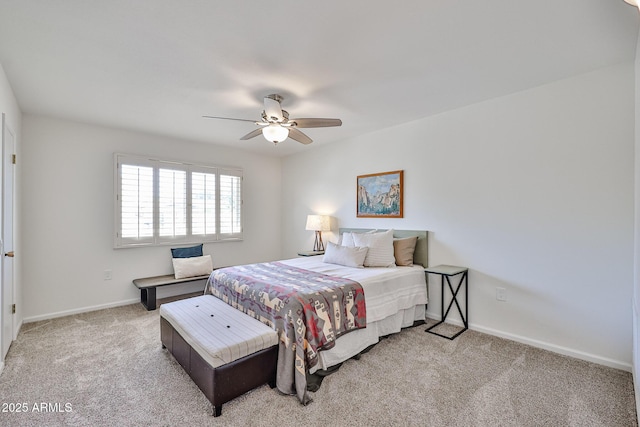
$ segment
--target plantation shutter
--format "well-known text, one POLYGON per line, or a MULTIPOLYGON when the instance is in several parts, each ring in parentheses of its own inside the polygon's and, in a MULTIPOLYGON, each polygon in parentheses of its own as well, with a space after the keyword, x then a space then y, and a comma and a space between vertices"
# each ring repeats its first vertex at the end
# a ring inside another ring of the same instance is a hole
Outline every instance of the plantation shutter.
POLYGON ((159 216, 158 220, 159 228, 159 235, 162 240, 170 240, 175 241, 187 235, 187 172, 182 168, 165 163, 161 163, 158 173, 158 181, 159 185, 158 196, 159 207, 158 208, 159 216))
POLYGON ((200 170, 192 172, 191 177, 191 213, 192 235, 215 236, 217 232, 216 223, 216 168, 199 168, 200 170))
POLYGON ((115 234, 114 247, 119 248, 146 245, 199 243, 242 239, 242 170, 161 160, 115 153, 114 157, 115 185, 116 202, 115 207, 115 234))
POLYGON ((134 164, 117 163, 118 179, 117 208, 118 212, 116 225, 117 231, 117 237, 121 243, 134 244, 147 244, 153 242, 154 233, 153 224, 153 167, 141 161, 134 164))
POLYGON ((220 239, 237 238, 242 237, 242 170, 221 169, 219 174, 220 178, 220 239))

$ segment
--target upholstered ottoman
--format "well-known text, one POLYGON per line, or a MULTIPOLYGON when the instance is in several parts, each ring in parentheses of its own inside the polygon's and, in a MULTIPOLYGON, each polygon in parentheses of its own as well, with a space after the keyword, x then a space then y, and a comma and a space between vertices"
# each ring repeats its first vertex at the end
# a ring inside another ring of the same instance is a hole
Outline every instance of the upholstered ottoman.
POLYGON ((277 333, 268 326, 235 309, 212 295, 205 295, 164 304, 160 306, 162 344, 175 358, 198 386, 212 404, 214 417, 220 415, 223 404, 265 383, 275 388, 278 347, 277 333))

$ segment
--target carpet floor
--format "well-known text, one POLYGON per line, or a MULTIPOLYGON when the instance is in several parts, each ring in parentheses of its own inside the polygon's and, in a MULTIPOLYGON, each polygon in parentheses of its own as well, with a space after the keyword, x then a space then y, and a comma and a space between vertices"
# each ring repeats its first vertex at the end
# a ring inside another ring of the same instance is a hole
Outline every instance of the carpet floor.
POLYGON ((295 397, 283 395, 265 385, 223 405, 222 417, 212 418, 210 404, 172 356, 160 347, 159 311, 148 312, 139 304, 126 306, 26 324, 11 347, 0 380, 0 425, 25 426, 309 426, 637 426, 633 381, 630 373, 567 357, 525 345, 469 330, 451 341, 424 332, 425 326, 411 328, 385 339, 358 360, 349 360, 335 373, 327 377, 309 405, 301 406, 295 397))

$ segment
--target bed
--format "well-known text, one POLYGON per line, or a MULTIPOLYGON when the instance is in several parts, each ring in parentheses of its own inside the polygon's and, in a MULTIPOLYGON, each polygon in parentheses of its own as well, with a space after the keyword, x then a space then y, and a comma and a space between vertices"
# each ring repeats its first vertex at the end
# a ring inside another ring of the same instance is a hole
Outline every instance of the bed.
MULTIPOLYGON (((274 328, 279 334, 277 386, 282 393, 296 395, 302 404, 312 401, 307 391, 307 376, 319 370, 327 370, 355 356, 378 342, 380 338, 424 320, 428 298, 424 266, 427 266, 427 231, 397 230, 340 229, 340 235, 365 240, 364 234, 392 236, 397 240, 416 236, 411 266, 368 267, 359 268, 323 261, 343 246, 328 247, 325 255, 297 258, 274 262, 232 267, 215 270, 208 280, 204 291, 221 299, 230 305, 274 328), (300 305, 290 306, 295 300, 301 301, 300 305)), ((370 248, 367 255, 374 253, 370 248)), ((375 259, 369 264, 376 265, 375 259)))

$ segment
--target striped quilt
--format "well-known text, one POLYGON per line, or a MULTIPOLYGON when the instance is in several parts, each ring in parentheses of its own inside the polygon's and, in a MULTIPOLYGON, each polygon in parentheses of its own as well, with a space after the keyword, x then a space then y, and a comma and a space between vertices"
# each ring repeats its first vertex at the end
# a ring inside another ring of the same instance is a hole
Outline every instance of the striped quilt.
POLYGON ((318 350, 333 348, 336 338, 350 331, 366 327, 366 310, 364 292, 360 284, 349 279, 335 277, 294 267, 278 262, 272 262, 223 268, 213 271, 206 285, 205 293, 210 293, 232 306, 274 328, 279 333, 280 345, 277 376, 277 388, 284 393, 295 394, 304 405, 311 400, 306 389, 306 372, 318 362, 318 350))

